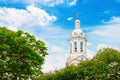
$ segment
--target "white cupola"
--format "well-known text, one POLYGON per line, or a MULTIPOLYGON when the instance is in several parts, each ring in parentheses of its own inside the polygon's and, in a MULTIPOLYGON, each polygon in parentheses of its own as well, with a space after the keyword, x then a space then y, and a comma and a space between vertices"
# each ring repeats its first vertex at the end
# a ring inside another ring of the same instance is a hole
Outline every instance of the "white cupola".
POLYGON ((75 24, 75 29, 79 29, 80 27, 80 20, 78 19, 76 19, 75 24))

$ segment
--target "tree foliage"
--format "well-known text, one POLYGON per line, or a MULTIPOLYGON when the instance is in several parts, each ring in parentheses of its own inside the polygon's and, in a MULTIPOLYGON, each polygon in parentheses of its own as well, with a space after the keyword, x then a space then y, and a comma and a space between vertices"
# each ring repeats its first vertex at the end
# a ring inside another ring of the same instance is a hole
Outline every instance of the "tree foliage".
POLYGON ((55 71, 52 73, 48 73, 38 77, 37 80, 120 80, 120 51, 115 50, 111 48, 105 48, 100 50, 99 50, 94 58, 90 60, 83 62, 81 62, 78 66, 70 65, 72 66, 67 66, 63 69, 56 71, 55 71))
POLYGON ((40 40, 36 40, 35 37, 26 32, 24 32, 20 30, 19 30, 16 32, 9 30, 4 27, 0 27, 0 80, 8 79, 10 80, 23 79, 27 79, 25 78, 36 76, 36 75, 41 73, 41 66, 44 62, 44 58, 47 54, 47 46, 46 48, 45 43, 40 40))

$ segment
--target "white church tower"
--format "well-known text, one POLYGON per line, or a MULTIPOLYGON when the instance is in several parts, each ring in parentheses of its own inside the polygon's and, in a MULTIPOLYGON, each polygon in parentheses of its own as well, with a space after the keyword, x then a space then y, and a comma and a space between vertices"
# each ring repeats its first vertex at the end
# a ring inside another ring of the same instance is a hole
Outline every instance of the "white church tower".
POLYGON ((81 30, 80 25, 80 20, 77 18, 75 21, 75 28, 71 34, 70 38, 69 39, 69 43, 70 47, 69 45, 70 49, 69 47, 70 51, 69 49, 70 53, 69 56, 67 60, 66 65, 71 65, 72 64, 76 65, 82 61, 85 61, 87 58, 86 50, 87 46, 86 48, 87 42, 85 33, 81 30))

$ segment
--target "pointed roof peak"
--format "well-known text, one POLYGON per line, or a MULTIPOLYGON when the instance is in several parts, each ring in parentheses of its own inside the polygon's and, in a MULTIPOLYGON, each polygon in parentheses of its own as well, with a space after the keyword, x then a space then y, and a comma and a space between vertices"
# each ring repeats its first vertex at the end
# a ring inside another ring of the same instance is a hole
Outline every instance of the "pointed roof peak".
POLYGON ((75 29, 80 29, 80 20, 78 18, 79 14, 76 14, 75 26, 75 29))
POLYGON ((76 17, 76 19, 79 19, 79 14, 77 12, 76 17))
POLYGON ((75 23, 76 22, 80 22, 79 18, 79 14, 77 12, 76 17, 75 23))

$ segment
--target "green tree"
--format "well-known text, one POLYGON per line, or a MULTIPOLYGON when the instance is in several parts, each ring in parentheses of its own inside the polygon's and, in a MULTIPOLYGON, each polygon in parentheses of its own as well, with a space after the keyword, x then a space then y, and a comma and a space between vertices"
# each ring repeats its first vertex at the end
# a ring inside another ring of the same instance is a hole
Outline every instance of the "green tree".
POLYGON ((106 64, 110 64, 110 63, 115 61, 116 62, 120 62, 120 51, 110 48, 102 48, 104 49, 100 49, 97 53, 95 57, 92 59, 98 61, 102 61, 106 63, 106 64))
POLYGON ((80 79, 85 80, 97 80, 101 79, 102 80, 106 80, 106 75, 107 77, 106 72, 107 74, 106 68, 107 70, 107 65, 103 62, 90 60, 85 62, 80 63, 77 67, 77 73, 76 71, 77 75, 77 79, 78 79, 82 80, 80 79))
POLYGON ((99 61, 104 62, 107 66, 107 79, 110 80, 119 80, 120 78, 120 51, 110 48, 106 48, 99 50, 95 57, 92 59, 95 61, 99 61))
POLYGON ((19 80, 23 79, 27 79, 28 77, 32 77, 31 78, 41 73, 42 73, 41 70, 41 66, 44 62, 44 59, 47 54, 47 48, 45 44, 45 43, 40 40, 36 40, 35 37, 26 32, 24 32, 20 30, 19 30, 16 32, 9 30, 4 27, 0 27, 0 80, 8 79, 10 80, 14 80, 19 79, 19 80))
POLYGON ((39 80, 120 80, 120 51, 112 49, 113 48, 106 48, 99 50, 96 55, 93 59, 82 62, 79 63, 78 66, 72 66, 74 65, 68 66, 60 70, 56 71, 55 71, 52 73, 45 74, 42 76, 40 76, 36 79, 39 80))

